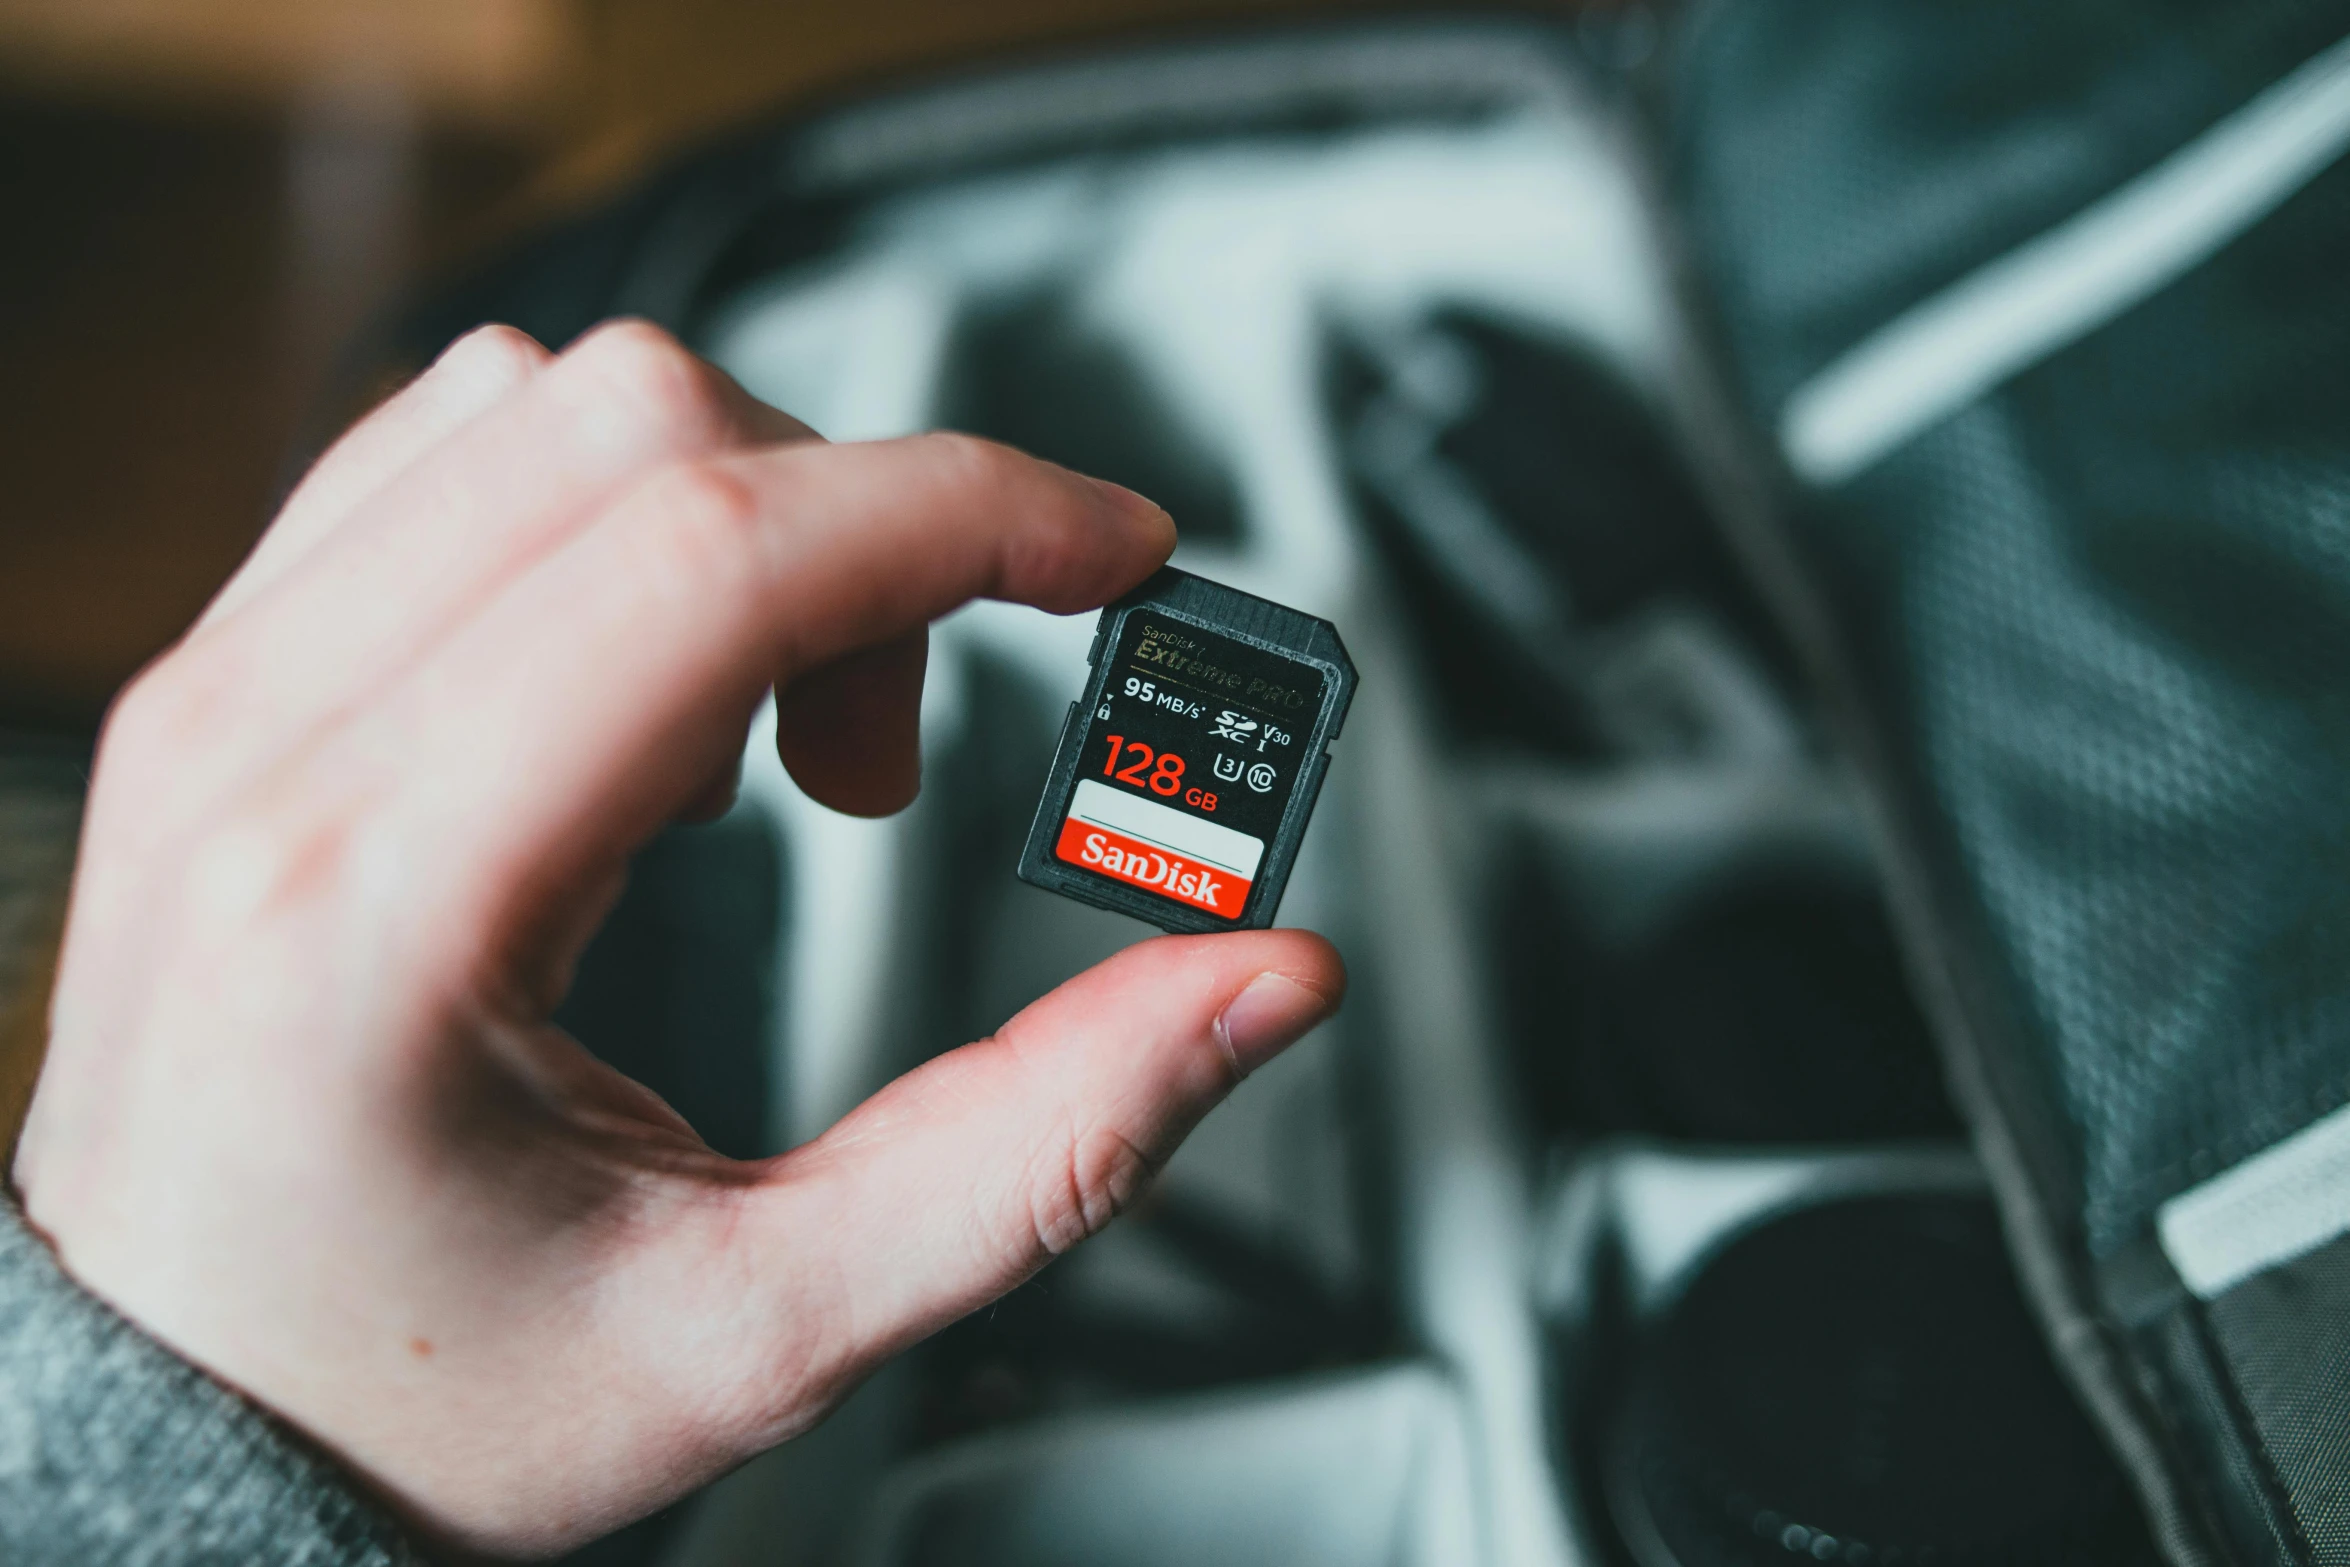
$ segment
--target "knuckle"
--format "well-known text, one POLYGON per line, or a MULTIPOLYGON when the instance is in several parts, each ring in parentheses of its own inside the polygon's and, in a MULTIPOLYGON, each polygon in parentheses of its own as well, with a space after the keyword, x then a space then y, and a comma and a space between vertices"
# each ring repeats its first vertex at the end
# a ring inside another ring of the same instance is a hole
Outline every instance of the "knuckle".
POLYGON ((598 324, 581 336, 564 357, 571 363, 594 366, 620 379, 639 375, 654 378, 676 373, 679 368, 694 361, 692 355, 672 333, 642 318, 618 318, 598 324))
POLYGON ((125 685, 110 704, 101 727, 97 749, 99 771, 105 771, 125 765, 135 768, 157 753, 169 710, 168 698, 161 692, 159 668, 151 665, 125 685))
POLYGON ((444 352, 434 370, 440 374, 491 387, 520 385, 548 359, 545 351, 531 336, 505 324, 493 323, 469 330, 444 352))
POLYGON ((189 848, 182 881, 183 903, 201 931, 246 933, 273 912, 302 901, 304 892, 333 878, 339 845, 312 824, 295 822, 283 811, 266 815, 238 810, 207 829, 189 848))
POLYGON ((1099 1232, 1130 1205, 1154 1171, 1152 1161, 1132 1140, 1111 1128, 1095 1128, 1072 1135, 1036 1184, 1032 1213, 1034 1242, 1040 1256, 1059 1256, 1099 1232))
POLYGON ((115 699, 104 721, 99 746, 99 768, 112 773, 140 775, 169 770, 214 729, 223 693, 183 655, 161 659, 138 674, 115 699))
POLYGON ((940 483, 952 494, 959 512, 982 522, 992 554, 990 594, 1012 584, 1027 601, 1075 610, 1099 603, 1095 581, 1104 535, 1099 512, 1082 499, 1083 486, 1049 464, 1004 444, 957 433, 943 433, 922 438, 932 444, 928 456, 940 483))
POLYGON ((721 375, 666 331, 642 320, 621 320, 594 329, 564 356, 570 370, 616 401, 645 426, 656 444, 683 447, 709 444, 721 437, 732 421, 721 375))
POLYGON ((699 590, 744 579, 744 564, 761 549, 763 514, 758 494, 744 476, 719 462, 697 461, 678 465, 664 472, 649 488, 645 500, 647 526, 641 529, 649 559, 644 563, 668 581, 699 590))
POLYGON ((993 494, 1005 488, 1012 482, 1019 465, 1031 461, 1007 446, 991 440, 959 432, 946 431, 928 434, 918 438, 929 463, 938 470, 945 482, 954 487, 993 494))
POLYGON ((129 895, 154 944, 148 960, 180 982, 198 985, 211 1003, 271 1007, 270 993, 289 1000, 316 976, 303 966, 350 936, 349 921, 368 912, 364 901, 351 895, 361 881, 358 823, 326 801, 275 797, 238 799, 123 859, 121 842, 111 844, 116 899, 129 895))
POLYGON ((109 707, 96 745, 87 810, 91 828, 77 899, 95 893, 91 863, 151 870, 202 807, 205 780, 217 770, 215 756, 234 720, 219 722, 218 701, 207 701, 180 668, 174 657, 150 666, 124 688, 109 707))
POLYGON ((787 1315, 791 1325, 780 1339, 768 1334, 745 1335, 743 1360, 726 1364, 710 1394, 716 1429, 741 1435, 759 1451, 802 1435, 826 1416, 873 1367, 874 1351, 847 1328, 852 1311, 846 1302, 820 1295, 795 1294, 787 1315))
POLYGON ((414 823, 398 807, 400 784, 394 765, 351 746, 337 745, 294 756, 241 786, 190 835, 182 868, 188 907, 224 933, 279 927, 307 942, 324 934, 323 925, 339 918, 373 919, 386 911, 380 890, 399 877, 411 896, 427 898, 444 916, 446 884, 420 872, 414 823))

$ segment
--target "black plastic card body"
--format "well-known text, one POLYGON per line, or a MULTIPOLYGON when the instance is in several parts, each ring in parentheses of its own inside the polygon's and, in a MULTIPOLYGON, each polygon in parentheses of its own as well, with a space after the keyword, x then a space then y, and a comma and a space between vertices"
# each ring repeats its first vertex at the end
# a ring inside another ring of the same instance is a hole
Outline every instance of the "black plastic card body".
POLYGON ((1264 928, 1272 924, 1355 689, 1357 676, 1333 625, 1297 611, 1172 568, 1164 568, 1100 616, 1084 697, 1071 707, 1017 873, 1028 883, 1180 933, 1264 928))

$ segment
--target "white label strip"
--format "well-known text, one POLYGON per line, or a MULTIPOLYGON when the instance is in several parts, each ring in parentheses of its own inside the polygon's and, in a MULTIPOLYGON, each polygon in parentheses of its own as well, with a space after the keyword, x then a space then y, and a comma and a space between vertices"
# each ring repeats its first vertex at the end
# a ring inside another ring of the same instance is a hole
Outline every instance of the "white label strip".
POLYGON ((1115 831, 1232 874, 1246 881, 1253 881, 1264 852, 1264 843, 1254 836, 1174 810, 1149 799, 1116 790, 1092 780, 1080 781, 1072 799, 1069 819, 1115 831))
POLYGON ((2156 1219, 2162 1246, 2183 1281, 2199 1298, 2212 1299, 2255 1274, 2314 1250, 2350 1230, 2350 1107, 2345 1107, 2162 1205, 2156 1219))
POLYGON ((2327 49, 2160 164, 2067 221, 2026 243, 1891 322, 1813 378, 1788 401, 1779 426, 1782 447, 1795 474, 1817 485, 1839 484, 2021 370, 2093 331, 2181 276, 2263 218, 2350 148, 2350 38, 2327 49))

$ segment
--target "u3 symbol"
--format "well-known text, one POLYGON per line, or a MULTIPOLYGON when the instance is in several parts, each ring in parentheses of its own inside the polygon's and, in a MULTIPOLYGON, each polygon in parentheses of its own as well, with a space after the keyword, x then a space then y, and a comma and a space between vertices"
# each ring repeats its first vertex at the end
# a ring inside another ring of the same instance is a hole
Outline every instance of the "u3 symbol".
POLYGON ((1212 766, 1216 777, 1227 782, 1239 780, 1243 772, 1242 762, 1220 754, 1213 758, 1212 766))

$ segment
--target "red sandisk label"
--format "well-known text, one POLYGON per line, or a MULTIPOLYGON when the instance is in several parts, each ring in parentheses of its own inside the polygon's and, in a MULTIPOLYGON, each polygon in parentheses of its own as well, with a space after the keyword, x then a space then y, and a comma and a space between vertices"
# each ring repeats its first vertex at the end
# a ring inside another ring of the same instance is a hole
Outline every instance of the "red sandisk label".
POLYGON ((1058 859, 1229 919, 1241 917, 1263 852, 1262 840, 1175 810, 1139 796, 1087 781, 1079 783, 1054 850, 1058 859))
POLYGON ((1252 883, 1217 868, 1200 866, 1134 839, 1072 818, 1065 822, 1056 853, 1063 860, 1198 907, 1225 918, 1239 918, 1252 883))

